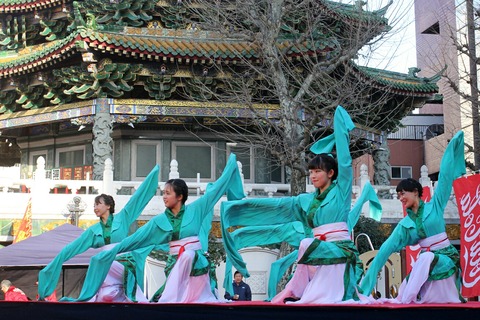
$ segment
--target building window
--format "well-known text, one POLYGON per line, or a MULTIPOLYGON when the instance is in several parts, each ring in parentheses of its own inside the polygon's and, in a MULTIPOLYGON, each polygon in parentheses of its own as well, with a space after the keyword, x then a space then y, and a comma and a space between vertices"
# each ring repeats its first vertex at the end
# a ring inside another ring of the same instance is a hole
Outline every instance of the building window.
POLYGON ((391 169, 391 178, 394 179, 403 179, 412 178, 412 167, 410 166, 392 166, 391 169))
POLYGON ((85 162, 85 150, 84 146, 79 146, 77 147, 59 148, 56 152, 56 167, 72 167, 83 166, 85 162))
POLYGON ((440 27, 439 22, 437 22, 435 23, 423 31, 422 34, 432 34, 436 35, 440 34, 440 27))
POLYGON ((47 151, 45 150, 40 151, 30 152, 30 165, 33 167, 34 171, 37 167, 37 162, 38 158, 43 157, 45 161, 45 163, 49 163, 47 161, 47 151))
POLYGON ((274 183, 284 183, 285 179, 284 170, 282 166, 276 165, 272 165, 271 178, 271 182, 274 183))
POLYGON ((133 180, 142 180, 149 174, 156 164, 160 162, 161 141, 133 141, 132 144, 133 151, 132 158, 132 170, 133 180))
POLYGON ((173 142, 172 145, 173 149, 172 154, 173 159, 177 160, 178 164, 178 170, 181 178, 187 180, 193 181, 197 179, 197 174, 199 174, 201 181, 213 181, 215 174, 214 149, 213 145, 207 143, 195 142, 173 142))
POLYGON ((253 182, 253 173, 254 161, 252 156, 253 152, 252 148, 247 146, 241 146, 234 143, 232 144, 227 144, 228 148, 227 150, 229 154, 234 153, 237 159, 242 165, 242 172, 245 182, 253 182))

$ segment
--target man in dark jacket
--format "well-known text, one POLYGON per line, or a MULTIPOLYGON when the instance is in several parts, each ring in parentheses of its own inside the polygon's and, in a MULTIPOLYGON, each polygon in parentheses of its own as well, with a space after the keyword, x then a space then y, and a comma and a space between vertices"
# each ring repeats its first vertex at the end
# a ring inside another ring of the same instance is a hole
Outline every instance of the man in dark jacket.
POLYGON ((251 290, 248 284, 247 284, 242 281, 243 277, 243 275, 238 271, 237 270, 234 274, 233 288, 234 294, 233 296, 228 292, 225 293, 224 297, 229 300, 240 301, 251 301, 251 290))

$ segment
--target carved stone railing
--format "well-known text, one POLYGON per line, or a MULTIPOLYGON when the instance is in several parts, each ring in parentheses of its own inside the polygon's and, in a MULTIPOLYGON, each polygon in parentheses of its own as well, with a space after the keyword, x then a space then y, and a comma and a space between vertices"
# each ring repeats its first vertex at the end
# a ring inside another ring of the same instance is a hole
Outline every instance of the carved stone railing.
MULTIPOLYGON (((81 219, 97 219, 93 211, 93 205, 95 196, 101 193, 110 194, 114 196, 116 204, 116 213, 121 210, 141 183, 141 181, 113 181, 113 168, 111 160, 107 159, 104 167, 103 180, 53 180, 47 177, 44 158, 40 157, 37 163, 37 169, 34 175, 34 179, 22 179, 14 177, 0 177, 0 219, 21 219, 29 199, 32 198, 32 209, 33 219, 44 220, 56 220, 65 219, 69 214, 67 206, 75 196, 81 197, 81 201, 86 202, 86 207, 81 219), (55 193, 55 189, 67 189, 69 193, 55 193), (122 189, 131 190, 128 192, 117 192, 122 189), (77 194, 78 190, 82 189, 83 194, 77 194)), ((383 210, 382 221, 394 223, 403 217, 403 210, 400 202, 396 198, 395 186, 380 186, 374 185, 375 190, 382 192, 388 196, 381 198, 383 210)), ((266 184, 244 183, 244 190, 248 197, 280 197, 288 195, 290 191, 290 184, 266 184)), ((159 181, 159 190, 157 194, 149 203, 141 215, 140 220, 147 220, 165 210, 164 204, 161 198, 164 182, 159 181)), ((186 181, 191 191, 188 202, 192 202, 205 192, 208 182, 202 182, 198 175, 196 181, 186 181)), ((360 195, 365 184, 369 179, 366 165, 362 165, 360 177, 355 180, 360 182, 352 187, 352 206, 360 195)), ((458 220, 458 213, 453 196, 445 211, 445 218, 454 221, 458 220)), ((428 176, 428 169, 422 165, 420 181, 422 185, 433 186, 428 176)), ((169 178, 177 178, 182 176, 178 171, 178 164, 176 160, 171 161, 169 178)), ((314 187, 306 181, 306 192, 314 192, 314 187)), ((220 204, 220 200, 215 207, 215 213, 218 220, 220 204)), ((363 212, 368 213, 368 203, 364 208, 363 212)))

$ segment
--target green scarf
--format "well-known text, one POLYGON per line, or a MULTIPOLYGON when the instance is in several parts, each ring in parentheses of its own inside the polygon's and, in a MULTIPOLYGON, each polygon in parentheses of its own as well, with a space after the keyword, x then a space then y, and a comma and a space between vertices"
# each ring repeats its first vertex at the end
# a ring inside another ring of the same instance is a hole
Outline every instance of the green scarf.
POLYGON ((107 245, 111 243, 111 238, 112 226, 114 218, 113 214, 110 214, 108 218, 106 223, 103 223, 103 222, 100 217, 100 222, 102 229, 102 234, 104 239, 105 245, 107 245))
POLYGON ((315 214, 317 210, 324 200, 330 191, 334 188, 335 184, 333 182, 326 190, 321 193, 319 193, 319 189, 315 190, 317 191, 308 211, 307 217, 308 223, 311 228, 315 228, 313 221, 315 214))
POLYGON ((424 207, 424 203, 421 199, 419 203, 419 207, 416 214, 415 212, 414 212, 409 208, 406 209, 408 215, 415 223, 417 232, 419 237, 422 239, 426 238, 426 235, 424 227, 422 222, 424 207))
POLYGON ((180 239, 180 232, 183 218, 185 210, 185 206, 183 204, 180 210, 176 216, 175 216, 169 208, 166 209, 165 213, 173 229, 172 235, 172 239, 170 239, 174 241, 180 239))

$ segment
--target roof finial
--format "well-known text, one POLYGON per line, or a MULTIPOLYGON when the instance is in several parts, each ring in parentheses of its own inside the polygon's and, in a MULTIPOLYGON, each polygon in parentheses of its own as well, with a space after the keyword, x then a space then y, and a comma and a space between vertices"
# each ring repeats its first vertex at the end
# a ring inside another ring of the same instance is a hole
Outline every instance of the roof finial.
POLYGON ((356 0, 355 3, 356 8, 361 10, 363 6, 364 6, 368 3, 366 1, 360 0, 356 0))

